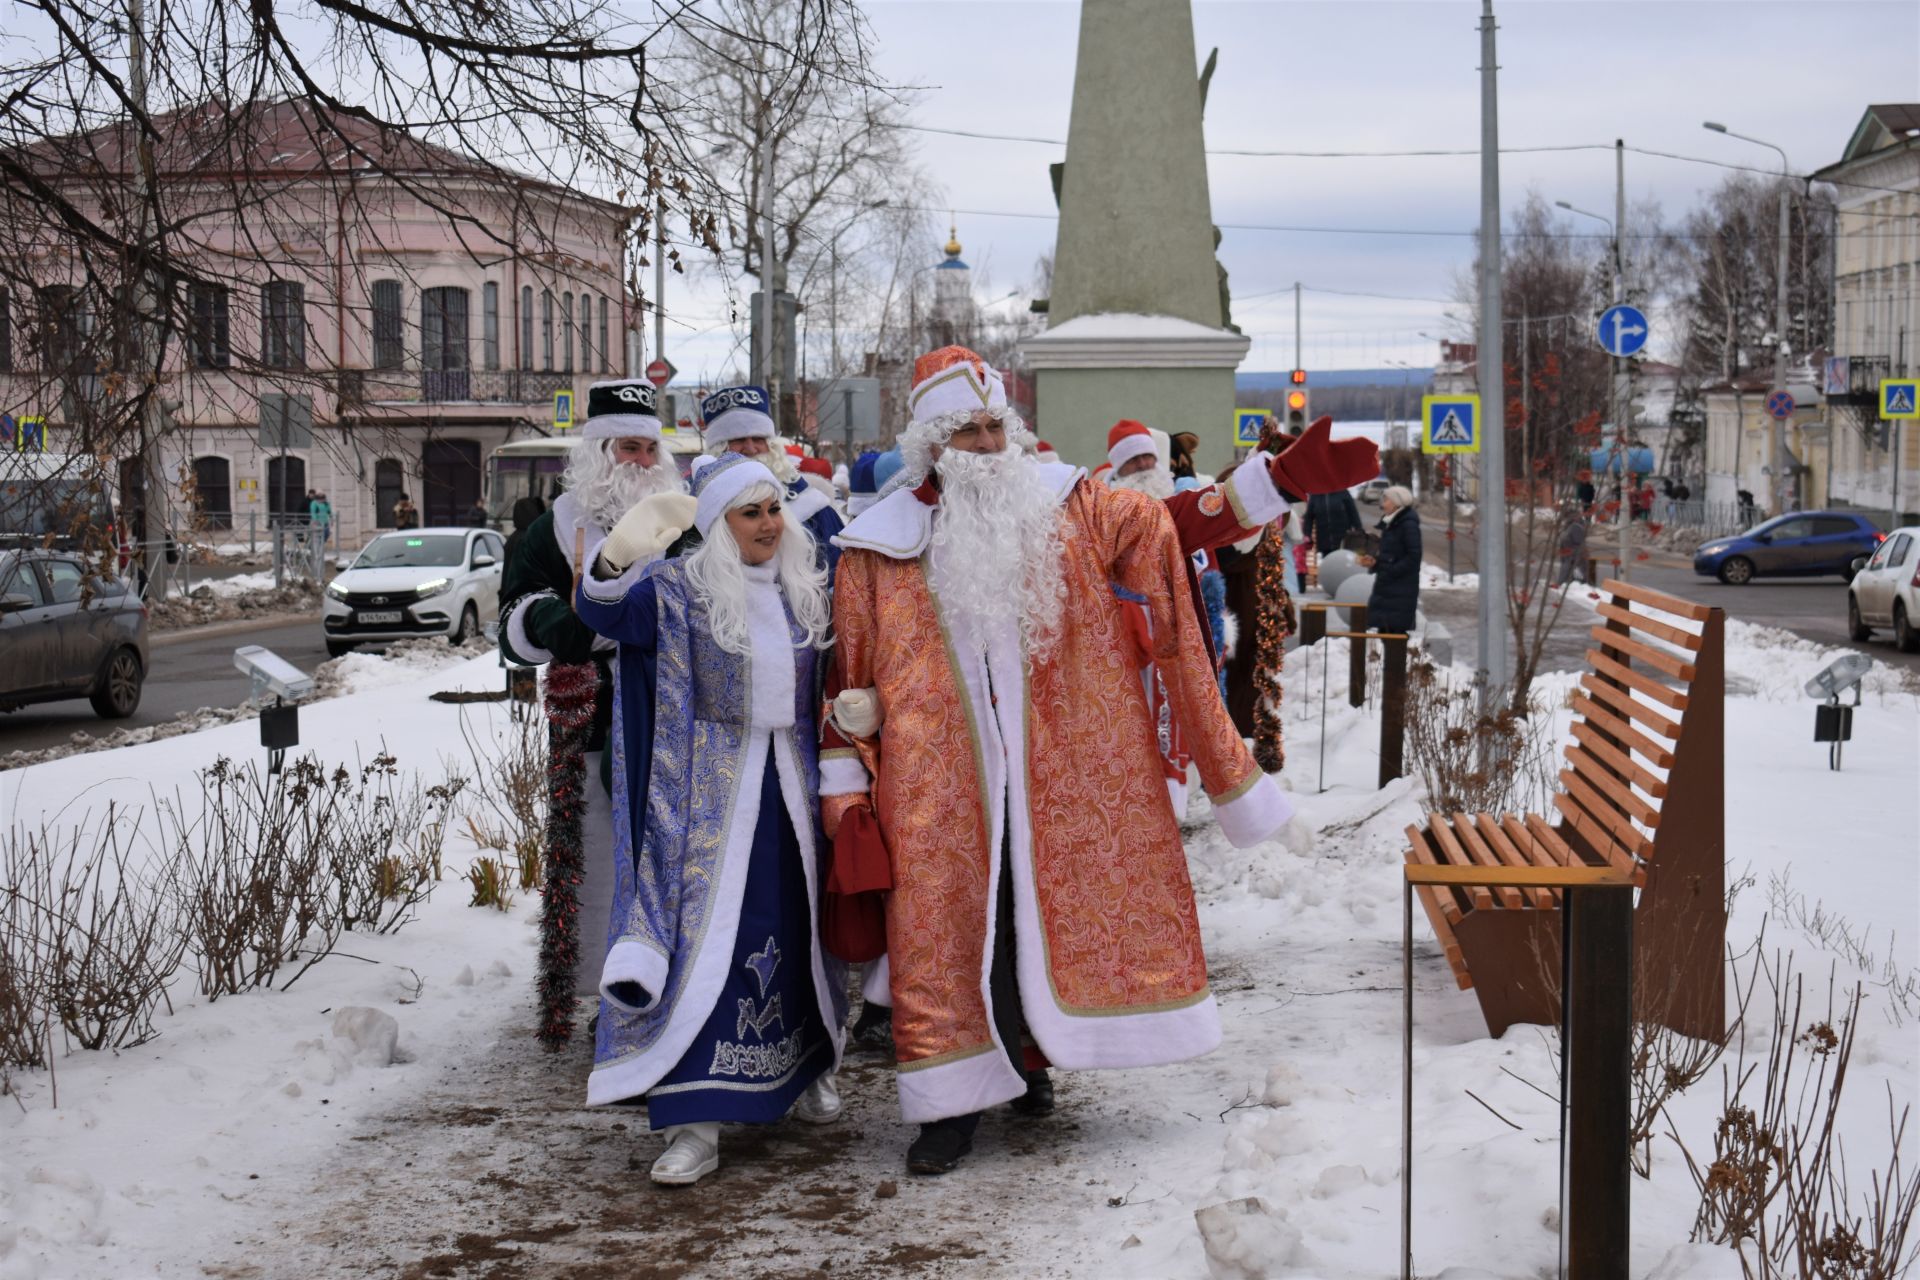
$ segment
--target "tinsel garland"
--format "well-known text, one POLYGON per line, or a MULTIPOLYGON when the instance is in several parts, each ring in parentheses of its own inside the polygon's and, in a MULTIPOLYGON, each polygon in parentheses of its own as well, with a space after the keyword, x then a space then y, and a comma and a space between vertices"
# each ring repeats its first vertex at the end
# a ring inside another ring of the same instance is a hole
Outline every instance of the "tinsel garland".
POLYGON ((1257 600, 1255 665, 1253 671, 1253 754, 1263 771, 1275 774, 1285 766, 1282 718, 1283 680, 1285 641, 1295 631, 1295 610, 1285 579, 1286 548, 1281 523, 1271 525, 1255 553, 1254 582, 1257 600))
POLYGON ((551 664, 546 675, 545 711, 549 724, 548 787, 538 984, 540 1012, 539 1038, 548 1050, 557 1051, 570 1040, 575 1002, 575 976, 579 960, 579 889, 584 876, 583 825, 588 784, 585 761, 591 735, 599 682, 597 666, 589 664, 551 664))
MULTIPOLYGON (((1265 535, 1255 550, 1254 586, 1256 605, 1254 624, 1255 660, 1253 670, 1253 755, 1264 772, 1278 773, 1285 765, 1282 718, 1283 678, 1285 641, 1296 630, 1297 618, 1291 596, 1286 587, 1286 548, 1283 519, 1268 526, 1265 535)), ((1288 442, 1282 439, 1272 418, 1262 434, 1261 450, 1277 456, 1288 442)))

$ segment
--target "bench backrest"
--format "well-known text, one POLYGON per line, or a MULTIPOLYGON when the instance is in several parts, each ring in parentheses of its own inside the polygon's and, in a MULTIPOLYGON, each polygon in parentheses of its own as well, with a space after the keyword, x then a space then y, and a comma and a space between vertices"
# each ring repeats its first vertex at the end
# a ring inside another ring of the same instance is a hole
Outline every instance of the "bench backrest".
MULTIPOLYGON (((1564 790, 1554 795, 1562 836, 1589 860, 1633 872, 1642 884, 1677 822, 1684 829, 1694 826, 1691 777, 1717 778, 1724 750, 1723 614, 1719 610, 1618 580, 1607 580, 1599 588, 1608 598, 1598 606, 1601 622, 1592 628, 1588 665, 1571 703, 1577 714, 1560 779, 1564 790)), ((1711 787, 1715 827, 1719 827, 1720 790, 1716 780, 1711 787)))

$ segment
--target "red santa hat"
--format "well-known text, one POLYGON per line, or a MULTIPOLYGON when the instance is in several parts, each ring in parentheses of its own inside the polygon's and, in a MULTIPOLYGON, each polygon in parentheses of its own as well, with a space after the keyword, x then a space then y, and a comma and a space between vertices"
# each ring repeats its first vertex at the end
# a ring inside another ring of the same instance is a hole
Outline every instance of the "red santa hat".
POLYGON ((1121 420, 1115 424, 1109 433, 1108 462, 1116 471, 1135 457, 1157 453, 1157 446, 1152 434, 1146 426, 1134 420, 1121 420))
POLYGON ((785 452, 791 457, 797 459, 805 459, 807 455, 802 447, 797 444, 789 444, 785 445, 785 452))
POLYGON ((799 459, 798 468, 800 472, 821 477, 831 483, 833 478, 833 467, 825 458, 804 456, 799 459))
POLYGON ((1108 463, 1103 463, 1094 469, 1091 474, 1094 479, 1106 483, 1110 483, 1113 466, 1108 463))
POLYGON ((1050 443, 1043 440, 1036 440, 1036 455, 1039 462, 1046 463, 1051 463, 1060 461, 1058 453, 1050 443))

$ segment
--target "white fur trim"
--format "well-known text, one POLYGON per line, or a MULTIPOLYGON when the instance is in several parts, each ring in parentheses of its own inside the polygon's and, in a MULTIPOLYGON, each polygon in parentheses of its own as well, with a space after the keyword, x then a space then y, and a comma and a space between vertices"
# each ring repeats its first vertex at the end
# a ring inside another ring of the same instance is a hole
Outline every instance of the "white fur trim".
POLYGON ((708 445, 721 444, 740 439, 760 437, 770 439, 776 435, 775 423, 767 414, 756 409, 739 407, 727 410, 705 423, 701 432, 704 443, 708 445))
POLYGON ((831 497, 808 485, 801 485, 797 492, 789 490, 783 501, 786 516, 795 522, 804 523, 831 503, 831 497))
POLYGON ((1236 614, 1230 609, 1222 609, 1223 631, 1222 659, 1231 659, 1236 652, 1240 636, 1240 627, 1236 614))
POLYGON ((1256 528, 1265 526, 1289 511, 1289 504, 1274 485, 1270 470, 1272 459, 1265 453, 1254 453, 1226 481, 1226 497, 1243 528, 1256 528))
POLYGON ((504 620, 508 645, 523 662, 530 666, 544 665, 553 661, 553 653, 533 642, 526 628, 526 614, 529 607, 538 600, 559 598, 551 591, 540 591, 522 597, 514 603, 504 620))
POLYGON ((592 547, 603 541, 606 533, 583 509, 573 493, 567 491, 555 499, 552 507, 553 527, 556 543, 563 557, 575 572, 581 572, 583 564, 591 564, 590 558, 576 563, 576 534, 584 534, 584 546, 592 547))
POLYGON ((771 562, 762 566, 746 566, 746 619, 750 645, 750 670, 751 726, 756 731, 792 728, 795 720, 794 650, 783 600, 771 562))
POLYGON ((666 986, 668 974, 668 959, 652 945, 626 937, 615 943, 607 954, 598 988, 603 999, 629 1013, 647 1013, 656 1007, 666 986), (644 1003, 636 1004, 622 998, 617 989, 621 984, 633 984, 648 995, 644 1003))
POLYGON ((658 441, 662 439, 662 425, 657 417, 637 414, 604 414, 584 419, 579 432, 580 437, 588 439, 643 438, 658 441))
POLYGON ((1157 452, 1153 438, 1149 433, 1144 432, 1125 436, 1111 447, 1107 456, 1110 464, 1116 471, 1127 462, 1135 458, 1157 452))
POLYGON ((820 778, 819 793, 822 797, 865 794, 871 790, 871 777, 856 753, 851 755, 834 755, 820 759, 820 778))
POLYGON ((1025 1076, 1014 1071, 1006 1055, 996 1044, 966 1057, 915 1070, 896 1073, 902 1118, 907 1124, 922 1124, 981 1111, 1013 1100, 1026 1092, 1025 1076))
POLYGON ((1187 809, 1189 794, 1188 783, 1183 780, 1168 778, 1166 782, 1171 808, 1177 822, 1183 820, 1187 809))
MULTIPOLYGON (((724 471, 714 474, 699 487, 694 524, 703 538, 739 495, 756 484, 770 484, 777 492, 784 493, 785 487, 765 464, 744 455, 733 455, 745 460, 729 463, 724 471)), ((718 466, 727 459, 720 459, 713 465, 718 466)))
POLYGON ((892 1004, 890 985, 890 967, 887 956, 883 955, 866 965, 861 985, 862 998, 868 1003, 890 1008, 892 1004))
POLYGON ((969 361, 950 365, 912 388, 909 398, 912 422, 918 424, 946 416, 1006 408, 1008 403, 1002 376, 990 366, 986 366, 984 379, 969 361))
POLYGON ((647 567, 656 557, 643 557, 625 567, 617 577, 601 578, 597 572, 601 562, 601 550, 607 540, 602 538, 588 541, 585 560, 590 569, 580 579, 581 592, 590 599, 603 604, 615 604, 621 601, 631 589, 639 583, 647 567))
POLYGON ((1295 807, 1271 776, 1261 775, 1248 790, 1228 801, 1214 800, 1214 814, 1222 832, 1235 848, 1247 848, 1272 838, 1293 816, 1295 807))
POLYGON ((850 493, 847 500, 847 510, 849 518, 856 518, 874 505, 878 500, 878 495, 873 493, 850 493))

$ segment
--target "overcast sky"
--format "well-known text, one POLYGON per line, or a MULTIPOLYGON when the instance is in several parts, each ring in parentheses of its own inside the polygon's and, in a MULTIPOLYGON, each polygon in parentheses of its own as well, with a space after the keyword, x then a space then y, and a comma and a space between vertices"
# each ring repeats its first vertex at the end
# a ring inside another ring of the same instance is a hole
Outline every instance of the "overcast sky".
MULTIPOLYGON (((1501 145, 1505 148, 1601 144, 1607 149, 1502 157, 1502 205, 1511 211, 1531 188, 1611 217, 1614 192, 1612 142, 1771 169, 1775 152, 1702 130, 1707 118, 1784 147, 1797 172, 1834 162, 1869 102, 1920 101, 1920 6, 1909 0, 1499 2, 1501 145)), ((1286 159, 1210 156, 1210 187, 1238 323, 1255 341, 1243 371, 1285 369, 1293 363, 1292 284, 1440 301, 1405 301, 1315 292, 1306 294, 1303 355, 1308 368, 1373 367, 1393 358, 1430 365, 1446 307, 1473 248, 1468 235, 1358 235, 1357 229, 1469 233, 1479 221, 1478 154, 1425 158, 1286 159), (1341 233, 1231 229, 1235 225, 1341 228, 1341 233)), ((1478 148, 1478 4, 1468 0, 1195 0, 1196 57, 1222 49, 1205 116, 1208 148, 1362 151, 1478 148)), ((868 0, 881 78, 920 88, 912 119, 923 127, 1066 139, 1080 6, 1031 0, 868 0)), ((1055 236, 1047 167, 1065 147, 917 133, 919 159, 943 182, 969 262, 990 277, 996 295, 1027 282, 1055 236)), ((1654 197, 1671 218, 1697 202, 1726 170, 1628 152, 1628 204, 1654 197)), ((709 367, 734 345, 715 300, 671 296, 668 307, 703 337, 668 337, 683 372, 709 367)))

